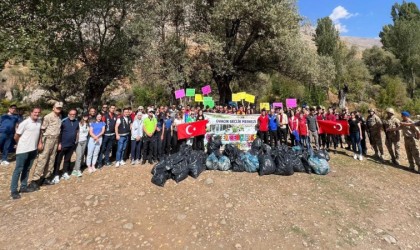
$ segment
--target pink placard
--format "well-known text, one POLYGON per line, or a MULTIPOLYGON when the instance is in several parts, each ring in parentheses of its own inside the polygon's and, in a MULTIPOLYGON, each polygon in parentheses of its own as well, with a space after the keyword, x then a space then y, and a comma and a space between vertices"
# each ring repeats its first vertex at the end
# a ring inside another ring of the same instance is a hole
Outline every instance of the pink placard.
POLYGON ((210 85, 205 85, 207 86, 202 87, 202 92, 205 96, 206 95, 211 93, 211 89, 210 85))
POLYGON ((276 102, 274 103, 273 104, 273 108, 278 108, 276 107, 280 108, 283 108, 283 103, 281 102, 276 102))
POLYGON ((297 107, 297 99, 286 99, 286 107, 290 108, 294 108, 297 107))
POLYGON ((180 89, 175 91, 175 95, 176 99, 179 99, 185 97, 185 89, 180 89))

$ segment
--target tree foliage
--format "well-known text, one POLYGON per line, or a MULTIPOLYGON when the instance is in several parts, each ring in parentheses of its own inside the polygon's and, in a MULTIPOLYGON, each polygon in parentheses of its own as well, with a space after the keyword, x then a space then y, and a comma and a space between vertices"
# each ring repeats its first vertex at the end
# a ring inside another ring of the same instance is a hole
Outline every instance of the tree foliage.
POLYGON ((319 55, 333 57, 336 53, 340 41, 339 34, 338 30, 336 29, 334 24, 332 20, 328 17, 323 17, 325 18, 318 19, 316 28, 314 36, 314 40, 317 47, 317 51, 319 55))
POLYGON ((404 1, 402 4, 396 3, 392 8, 391 12, 393 23, 385 26, 380 34, 381 40, 385 49, 391 52, 400 60, 403 70, 404 76, 408 83, 407 87, 410 97, 413 98, 415 90, 417 87, 416 79, 420 73, 420 12, 415 3, 407 2, 404 1))

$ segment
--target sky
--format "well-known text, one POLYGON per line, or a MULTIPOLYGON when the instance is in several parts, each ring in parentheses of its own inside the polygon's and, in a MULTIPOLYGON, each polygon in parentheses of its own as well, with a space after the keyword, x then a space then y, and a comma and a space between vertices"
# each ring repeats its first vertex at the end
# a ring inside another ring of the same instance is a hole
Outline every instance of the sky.
MULTIPOLYGON (((394 3, 398 2, 402 4, 402 0, 297 0, 300 14, 303 16, 315 26, 316 26, 317 19, 329 16, 334 22, 337 28, 342 36, 350 36, 372 38, 378 38, 383 26, 392 23, 391 14, 391 9, 394 3)), ((407 2, 415 2, 420 9, 420 0, 411 0, 407 2)))

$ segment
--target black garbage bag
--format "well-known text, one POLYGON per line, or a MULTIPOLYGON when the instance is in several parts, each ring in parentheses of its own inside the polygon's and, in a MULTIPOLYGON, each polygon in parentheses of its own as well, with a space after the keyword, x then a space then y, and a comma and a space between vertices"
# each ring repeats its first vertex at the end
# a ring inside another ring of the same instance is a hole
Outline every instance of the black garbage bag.
POLYGON ((171 175, 169 171, 164 171, 166 172, 157 173, 152 176, 151 182, 156 185, 159 186, 163 187, 168 179, 172 176, 171 175))
POLYGON ((267 175, 275 174, 276 168, 274 161, 271 156, 272 155, 263 155, 263 154, 258 157, 259 165, 259 169, 258 173, 260 176, 267 175))
POLYGON ((189 168, 186 161, 184 161, 176 165, 171 169, 172 179, 176 181, 178 183, 182 181, 188 177, 189 173, 189 168))
POLYGON ((294 174, 293 165, 292 165, 287 157, 285 157, 285 154, 278 154, 277 156, 276 154, 274 161, 276 168, 275 173, 273 174, 280 175, 289 176, 294 174))
POLYGON ((212 137, 210 137, 210 139, 208 143, 207 144, 207 154, 209 155, 213 153, 217 156, 220 156, 220 149, 222 145, 222 141, 220 136, 214 136, 214 138, 212 137))
POLYGON ((250 172, 257 172, 259 168, 259 164, 258 157, 257 155, 254 155, 248 152, 241 155, 241 159, 244 163, 244 165, 245 171, 250 172))
POLYGON ((244 172, 246 171, 245 166, 245 164, 242 159, 244 154, 245 153, 241 152, 238 155, 238 157, 232 161, 231 162, 232 171, 237 172, 244 172))
POLYGON ((208 170, 217 170, 218 168, 218 163, 219 159, 218 158, 215 154, 216 153, 213 153, 209 155, 206 160, 206 166, 208 170))
POLYGON ((264 144, 262 148, 263 153, 266 155, 271 155, 272 148, 268 144, 264 144))
POLYGON ((181 144, 179 152, 181 152, 181 154, 186 155, 184 154, 189 154, 193 149, 191 148, 193 147, 185 143, 183 144, 181 144))
POLYGON ((309 155, 307 151, 304 151, 300 156, 300 160, 301 160, 303 167, 304 165, 305 171, 306 173, 311 174, 312 172, 312 168, 308 161, 309 155))
POLYGON ((262 152, 263 144, 262 140, 260 138, 256 138, 252 143, 251 148, 249 151, 249 153, 255 156, 259 155, 262 152))
POLYGON ((222 156, 219 158, 218 165, 218 170, 223 171, 228 171, 231 167, 231 163, 228 157, 226 156, 222 156))
POLYGON ((228 145, 225 145, 223 154, 225 155, 232 161, 237 158, 239 157, 239 155, 241 152, 237 147, 231 144, 226 144, 228 145))
POLYGON ((300 155, 295 152, 296 151, 290 150, 289 149, 289 154, 288 156, 290 160, 290 163, 293 167, 294 172, 306 172, 306 170, 300 158, 300 155))
POLYGON ((204 165, 200 158, 197 161, 189 164, 189 175, 194 178, 198 178, 198 177, 206 168, 205 163, 204 165))
POLYGON ((314 153, 318 158, 325 159, 327 161, 331 160, 330 159, 329 153, 325 150, 319 150, 314 153))

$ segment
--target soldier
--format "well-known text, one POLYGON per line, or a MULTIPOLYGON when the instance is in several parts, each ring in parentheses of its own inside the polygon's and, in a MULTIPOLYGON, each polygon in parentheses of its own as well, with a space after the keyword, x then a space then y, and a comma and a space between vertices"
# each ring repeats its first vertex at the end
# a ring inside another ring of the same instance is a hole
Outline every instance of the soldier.
POLYGON ((32 178, 31 187, 38 189, 40 185, 53 185, 54 183, 48 179, 52 173, 54 166, 55 158, 58 146, 58 138, 60 134, 61 122, 60 114, 63 106, 63 102, 56 102, 53 107, 53 111, 49 114, 44 117, 43 122, 41 128, 41 139, 39 148, 42 148, 42 150, 38 157, 37 165, 36 166, 32 178))
POLYGON ((367 131, 370 143, 375 153, 374 157, 378 158, 382 160, 383 160, 383 153, 384 155, 382 140, 381 134, 381 130, 383 125, 381 120, 376 114, 374 109, 369 109, 369 115, 367 118, 366 123, 367 127, 367 131))
POLYGON ((410 117, 410 113, 406 111, 405 111, 401 113, 403 119, 401 123, 401 126, 395 129, 389 129, 389 131, 393 130, 394 131, 398 129, 398 130, 402 130, 402 131, 404 138, 405 147, 410 170, 415 170, 415 167, 414 162, 417 166, 419 174, 420 172, 420 161, 419 146, 418 148, 417 143, 419 136, 419 129, 414 126, 411 125, 412 124, 414 125, 414 122, 408 117, 410 117))
POLYGON ((399 159, 400 139, 400 135, 399 130, 395 129, 400 126, 400 121, 394 116, 395 112, 393 108, 387 108, 386 110, 387 114, 387 118, 383 121, 383 125, 386 137, 386 139, 385 144, 391 156, 392 163, 399 165, 399 159))

